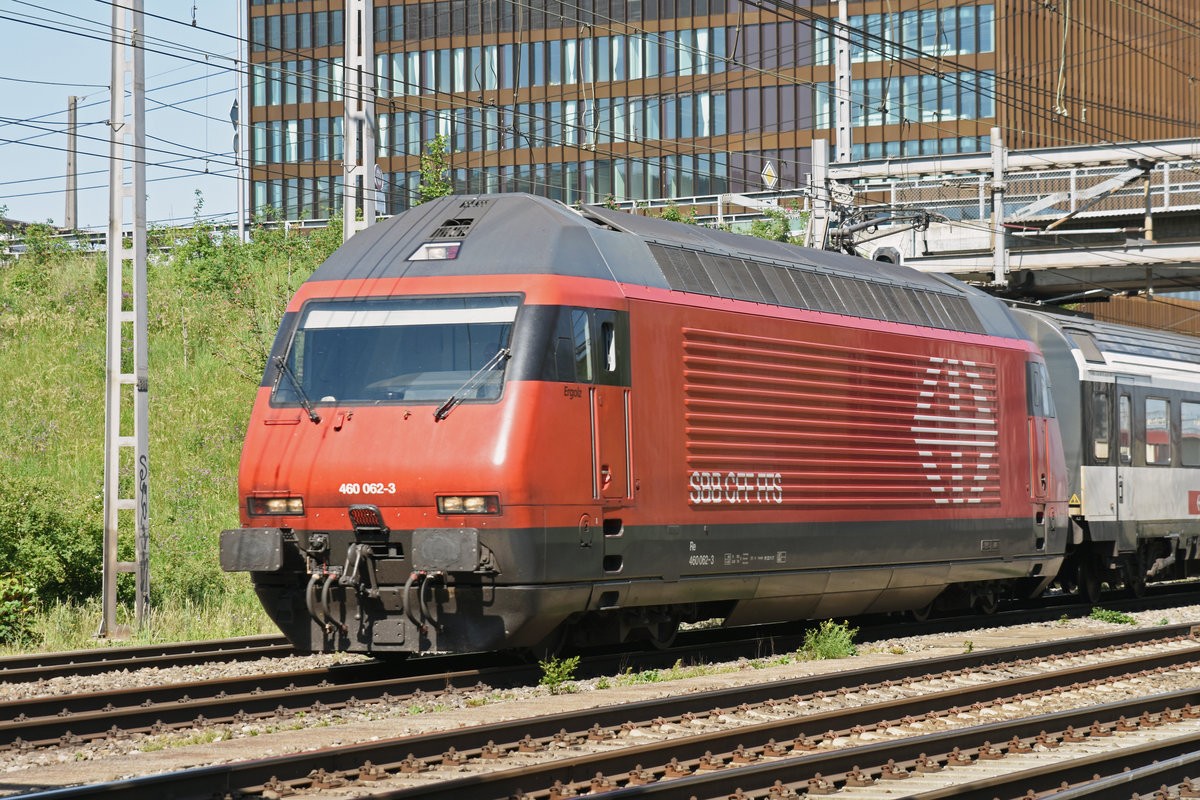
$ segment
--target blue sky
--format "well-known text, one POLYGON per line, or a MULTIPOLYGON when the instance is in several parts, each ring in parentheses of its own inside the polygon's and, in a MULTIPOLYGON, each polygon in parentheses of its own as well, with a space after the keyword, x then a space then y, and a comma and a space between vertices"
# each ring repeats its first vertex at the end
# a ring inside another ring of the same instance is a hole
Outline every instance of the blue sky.
MULTIPOLYGON (((66 128, 68 96, 79 96, 78 124, 79 228, 106 228, 108 216, 108 131, 111 48, 107 40, 113 9, 107 0, 0 0, 0 111, 0 207, 7 206, 9 219, 62 222, 65 214, 66 128)), ((204 215, 224 215, 232 220, 237 206, 229 112, 235 98, 236 77, 231 68, 237 53, 237 21, 245 0, 145 0, 146 52, 147 211, 150 222, 191 220, 198 190, 204 194, 204 215)))

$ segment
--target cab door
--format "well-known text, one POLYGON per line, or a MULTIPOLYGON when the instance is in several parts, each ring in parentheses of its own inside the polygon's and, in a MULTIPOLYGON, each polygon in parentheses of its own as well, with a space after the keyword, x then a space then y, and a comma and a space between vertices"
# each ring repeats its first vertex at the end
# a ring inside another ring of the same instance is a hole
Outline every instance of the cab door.
POLYGON ((1030 460, 1029 482, 1030 496, 1034 503, 1042 505, 1043 512, 1048 495, 1050 476, 1049 452, 1050 448, 1048 427, 1050 418, 1054 417, 1053 403, 1050 397, 1048 377, 1044 365, 1038 362, 1029 361, 1027 365, 1028 416, 1028 429, 1030 460))
POLYGON ((597 345, 596 381, 591 390, 594 446, 594 462, 596 498, 622 503, 632 501, 631 405, 628 320, 626 312, 600 309, 593 312, 594 332, 597 345))

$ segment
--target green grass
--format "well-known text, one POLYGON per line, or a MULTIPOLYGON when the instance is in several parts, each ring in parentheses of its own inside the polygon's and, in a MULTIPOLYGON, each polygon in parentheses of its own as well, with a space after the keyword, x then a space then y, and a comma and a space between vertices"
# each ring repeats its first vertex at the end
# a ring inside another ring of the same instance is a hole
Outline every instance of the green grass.
POLYGON ((140 629, 136 629, 130 608, 120 608, 117 624, 129 628, 129 637, 120 639, 96 640, 95 635, 101 616, 100 599, 93 598, 81 603, 45 603, 34 617, 32 637, 22 644, 0 645, 0 656, 28 652, 44 652, 197 640, 277 633, 277 629, 264 614, 256 598, 249 591, 216 595, 202 604, 168 597, 151 607, 149 624, 140 629))
POLYGON ((1108 623, 1138 625, 1137 619, 1132 616, 1123 612, 1106 609, 1099 607, 1094 607, 1089 617, 1093 619, 1108 623))
MULTIPOLYGON (((163 240, 181 242, 173 254, 153 256, 149 269, 149 377, 151 618, 149 628, 134 639, 162 641, 206 638, 272 631, 244 573, 226 574, 219 569, 217 547, 220 530, 238 526, 237 468, 245 429, 268 350, 288 298, 340 239, 340 227, 312 238, 260 230, 257 241, 249 245, 221 244, 207 228, 189 234, 159 233, 163 240)), ((32 648, 49 650, 88 647, 101 615, 97 601, 104 435, 106 268, 101 257, 52 251, 41 256, 0 263, 0 523, 0 554, 14 572, 34 575, 39 601, 32 648)), ((122 512, 123 559, 132 556, 132 512, 122 512)), ((132 496, 132 456, 128 452, 120 474, 125 497, 132 496)), ((132 594, 132 575, 122 575, 118 586, 127 602, 132 594)), ((131 393, 124 407, 126 433, 131 433, 131 393)))

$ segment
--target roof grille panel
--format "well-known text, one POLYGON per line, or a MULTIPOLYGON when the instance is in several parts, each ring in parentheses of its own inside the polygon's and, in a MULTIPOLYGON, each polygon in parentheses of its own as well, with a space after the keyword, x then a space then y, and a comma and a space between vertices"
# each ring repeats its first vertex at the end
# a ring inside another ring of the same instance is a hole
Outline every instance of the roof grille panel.
POLYGON ((429 237, 433 239, 463 239, 468 235, 478 218, 452 218, 442 222, 440 226, 435 229, 429 237))

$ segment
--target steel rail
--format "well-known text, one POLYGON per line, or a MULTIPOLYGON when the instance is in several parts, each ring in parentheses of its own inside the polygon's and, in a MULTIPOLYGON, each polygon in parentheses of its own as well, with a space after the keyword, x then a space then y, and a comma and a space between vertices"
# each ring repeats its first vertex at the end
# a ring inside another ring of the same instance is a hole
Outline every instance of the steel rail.
MULTIPOLYGON (((298 778, 319 767, 329 772, 353 772, 369 761, 375 764, 399 764, 412 754, 418 759, 435 759, 452 748, 468 754, 490 739, 515 746, 524 733, 535 739, 552 737, 562 729, 586 733, 591 726, 618 727, 629 719, 649 720, 659 716, 681 717, 691 709, 729 707, 768 699, 899 679, 914 674, 936 674, 944 670, 970 669, 1019 659, 1044 658, 1091 648, 1116 647, 1155 639, 1154 634, 1189 635, 1190 625, 1107 634, 842 672, 768 684, 547 716, 356 745, 313 753, 305 753, 198 769, 167 776, 153 776, 93 786, 57 790, 46 797, 205 797, 260 787, 279 776, 298 778)), ((800 725, 822 730, 833 724, 845 727, 876 722, 882 714, 894 718, 927 712, 931 703, 968 703, 997 694, 997 683, 986 684, 840 711, 775 721, 671 741, 671 752, 697 758, 706 750, 734 749, 741 739, 791 738, 800 725)), ((623 749, 620 754, 580 757, 546 781, 576 779, 581 769, 589 776, 599 769, 612 773, 630 769, 652 756, 654 745, 623 749)), ((999 684, 1005 692, 1061 682, 1062 671, 1031 676, 1024 684, 1010 678, 999 684)), ((498 792, 501 797, 522 787, 516 784, 498 792)), ((1174 652, 1196 658, 1194 647, 1174 652)), ((1140 670, 1148 663, 1144 656, 1133 659, 1140 670)), ((449 788, 448 782, 439 782, 436 786, 449 788)))
POLYGON ((27 682, 67 675, 89 675, 118 670, 187 665, 212 661, 242 661, 268 657, 280 657, 296 654, 292 645, 280 635, 265 635, 158 645, 103 648, 0 657, 0 682, 7 683, 27 682))
MULTIPOLYGON (((1200 775, 1200 752, 1194 752, 1200 742, 1193 742, 1192 752, 1115 775, 1088 784, 1067 789, 1055 794, 1055 800, 1081 800, 1087 798, 1120 796, 1117 792, 1123 793, 1149 794, 1156 791, 1161 785, 1174 781, 1178 784, 1189 780, 1192 775, 1200 775)), ((1177 797, 1195 796, 1195 786, 1188 786, 1191 795, 1174 792, 1177 797)), ((1183 788, 1178 785, 1170 788, 1183 788)))
MULTIPOLYGON (((1013 738, 1030 739, 1047 730, 1062 731, 1071 727, 1081 729, 1091 726, 1097 720, 1110 723, 1122 716, 1136 716, 1152 705, 1162 708, 1175 708, 1200 701, 1200 688, 1180 691, 957 730, 915 736, 902 739, 747 765, 642 785, 618 788, 604 794, 611 800, 652 797, 658 800, 688 800, 692 798, 727 798, 746 786, 755 791, 769 787, 777 781, 784 785, 795 785, 813 775, 833 776, 862 770, 859 765, 899 764, 915 760, 928 753, 966 752, 987 742, 1002 742, 1013 738)), ((530 782, 530 774, 493 773, 504 778, 487 781, 491 774, 441 783, 437 787, 456 800, 493 799, 524 792, 516 782, 523 782, 527 790, 541 789, 530 782)), ((410 800, 430 794, 425 787, 377 793, 374 797, 378 800, 410 800)), ((631 769, 639 763, 613 757, 611 770, 599 770, 611 775, 631 769)), ((1179 745, 1194 747, 1195 741, 1190 738, 1179 745)), ((586 779, 578 774, 570 782, 586 779)), ((986 798, 996 797, 992 789, 986 798)), ((513 769, 510 773, 528 772, 513 769)), ((960 797, 959 792, 947 796, 960 797)))
POLYGON ((1125 798, 1131 794, 1157 790, 1163 784, 1200 774, 1200 731, 1166 740, 1120 749, 1118 758, 1111 752, 1096 753, 1039 767, 909 795, 907 800, 992 800, 996 798, 1025 798, 1030 790, 1036 793, 1054 792, 1055 800, 1102 796, 1113 797, 1117 788, 1125 798))
MULTIPOLYGON (((87 739, 133 733, 161 733, 173 728, 235 721, 244 722, 259 716, 290 717, 302 709, 317 712, 376 701, 398 702, 422 692, 444 692, 455 682, 463 688, 487 675, 488 670, 458 668, 469 662, 465 657, 453 657, 437 663, 447 670, 396 676, 392 665, 370 662, 299 671, 62 696, 43 696, 0 703, 0 745, 25 749, 58 744, 73 745, 87 739)), ((529 678, 536 674, 530 666, 518 672, 507 670, 503 674, 529 678)))
MULTIPOLYGON (((961 692, 956 690, 844 710, 832 711, 797 719, 776 720, 729 730, 721 730, 603 753, 596 753, 542 764, 376 794, 376 798, 415 800, 426 797, 451 796, 458 800, 492 800, 548 788, 556 782, 565 785, 586 783, 594 776, 616 777, 649 764, 661 767, 669 757, 686 766, 717 753, 717 763, 744 745, 746 751, 759 750, 772 739, 786 742, 800 727, 822 731, 830 727, 836 735, 848 735, 854 727, 875 725, 883 715, 885 723, 906 716, 924 716, 932 706, 946 710, 949 700, 958 701, 988 688, 995 698, 996 685, 961 692)), ((795 782, 797 773, 832 775, 848 772, 861 766, 914 760, 923 754, 978 747, 986 741, 1001 742, 1014 737, 1036 737, 1041 731, 1090 726, 1096 719, 1140 714, 1151 698, 1137 698, 1105 705, 906 738, 890 742, 844 748, 765 763, 753 763, 635 787, 651 795, 686 800, 692 796, 727 797, 738 788, 749 786, 764 789, 776 781, 795 782)), ((1157 696, 1167 704, 1200 703, 1200 687, 1157 696)), ((246 786, 242 790, 254 793, 261 786, 246 786)), ((1008 681, 1001 685, 1012 688, 1016 681, 1008 681)), ((506 743, 497 747, 512 749, 515 745, 506 743)), ((1054 675, 1032 677, 1053 680, 1054 675)), ((611 797, 625 797, 618 790, 611 797)))

